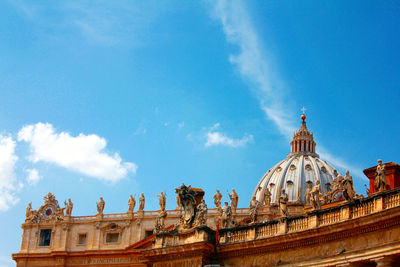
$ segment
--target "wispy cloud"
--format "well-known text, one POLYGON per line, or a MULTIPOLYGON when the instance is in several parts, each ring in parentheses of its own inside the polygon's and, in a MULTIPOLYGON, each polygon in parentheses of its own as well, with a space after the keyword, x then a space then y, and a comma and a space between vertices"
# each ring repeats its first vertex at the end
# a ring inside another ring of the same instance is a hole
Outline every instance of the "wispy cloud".
POLYGON ((210 129, 206 134, 206 140, 205 147, 215 146, 220 145, 229 146, 235 148, 244 146, 248 143, 253 141, 253 136, 248 134, 247 134, 243 137, 239 139, 229 138, 226 134, 216 130, 220 127, 220 124, 218 123, 213 126, 210 129))
POLYGON ((125 177, 130 173, 135 174, 137 167, 136 163, 127 162, 123 162, 118 153, 111 155, 104 151, 106 147, 107 143, 105 139, 93 134, 89 135, 80 134, 77 136, 72 136, 66 132, 57 133, 52 124, 37 123, 37 124, 25 126, 18 132, 18 140, 28 142, 31 152, 29 159, 34 163, 41 161, 43 162, 52 163, 78 173, 106 181, 115 182, 125 177))
POLYGON ((27 175, 26 182, 27 180, 28 184, 34 185, 37 184, 38 181, 42 179, 42 176, 39 175, 39 171, 36 169, 26 169, 27 175))
MULTIPOLYGON (((268 118, 275 123, 279 130, 287 139, 291 138, 292 134, 296 127, 291 118, 294 117, 291 108, 293 100, 285 96, 288 90, 283 82, 274 70, 273 59, 266 56, 264 46, 260 40, 243 1, 233 1, 219 0, 209 2, 212 10, 211 13, 213 17, 221 22, 223 31, 228 42, 238 47, 238 53, 229 55, 229 60, 232 65, 236 67, 243 79, 250 84, 250 87, 259 100, 260 106, 268 118)), ((350 169, 362 178, 362 171, 357 168, 352 168, 336 157, 324 151, 323 155, 339 167, 346 169, 350 169)))
POLYGON ((16 8, 20 15, 31 22, 33 30, 40 36, 47 36, 61 38, 69 38, 71 34, 79 34, 86 40, 92 43, 108 46, 123 45, 141 45, 146 37, 146 31, 154 22, 157 18, 160 12, 164 10, 165 5, 156 1, 148 1, 144 2, 138 1, 97 1, 94 5, 92 1, 79 0, 79 1, 52 2, 51 4, 43 2, 18 0, 8 1, 8 3, 16 8))
POLYGON ((0 135, 0 211, 5 211, 16 204, 19 200, 15 194, 18 188, 16 177, 14 172, 16 163, 18 158, 15 154, 15 150, 16 142, 12 138, 8 136, 4 136, 0 135))

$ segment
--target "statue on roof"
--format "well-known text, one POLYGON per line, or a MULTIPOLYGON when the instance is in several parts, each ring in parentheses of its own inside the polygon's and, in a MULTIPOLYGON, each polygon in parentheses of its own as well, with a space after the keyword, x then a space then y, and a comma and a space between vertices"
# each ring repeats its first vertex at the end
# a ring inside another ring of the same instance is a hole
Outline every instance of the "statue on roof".
POLYGON ((133 197, 131 193, 129 200, 128 201, 128 212, 132 213, 134 212, 135 204, 136 206, 136 201, 134 197, 133 197))
POLYGON ((65 210, 66 216, 71 216, 73 207, 73 204, 70 198, 69 198, 67 203, 65 200, 64 204, 66 205, 65 210))
POLYGON ((160 209, 161 211, 165 211, 166 205, 166 197, 162 191, 159 196, 157 193, 157 197, 159 197, 159 201, 160 209))
POLYGON ((255 196, 253 196, 250 202, 249 209, 249 214, 251 218, 251 222, 254 223, 256 222, 258 214, 258 211, 259 203, 255 196))
POLYGON ((143 211, 145 206, 145 197, 143 193, 141 193, 141 195, 139 199, 139 204, 138 211, 143 211))
POLYGON ((228 202, 224 202, 225 205, 222 207, 221 222, 223 228, 228 228, 232 226, 232 210, 230 206, 228 206, 228 202))
POLYGON ((269 206, 270 206, 271 201, 271 197, 272 195, 267 186, 264 192, 264 206, 268 207, 269 206))
POLYGON ((201 203, 196 207, 196 213, 193 225, 195 226, 199 226, 206 225, 207 223, 207 215, 208 209, 204 199, 203 199, 201 203))
POLYGON ((344 192, 343 190, 343 195, 346 200, 353 200, 356 194, 353 184, 352 176, 350 175, 348 170, 346 170, 344 179, 343 180, 343 186, 344 192))
POLYGON ((102 216, 103 212, 105 206, 105 202, 101 196, 100 199, 98 203, 97 204, 97 211, 100 216, 101 214, 102 216))
POLYGON ((220 208, 221 207, 221 203, 222 195, 218 189, 216 193, 213 197, 214 201, 214 203, 216 208, 220 208))
POLYGON ((231 208, 233 213, 236 213, 236 211, 238 203, 238 198, 239 198, 237 193, 236 193, 235 189, 232 189, 232 193, 230 195, 228 191, 228 195, 231 201, 231 208))
POLYGON ((282 189, 281 194, 279 198, 279 204, 280 212, 281 216, 286 217, 288 216, 288 211, 287 207, 288 199, 289 199, 287 193, 285 193, 285 189, 282 189))
POLYGON ((164 210, 160 210, 156 219, 155 227, 153 231, 154 234, 158 234, 164 231, 165 229, 165 219, 167 215, 167 212, 164 210))
POLYGON ((193 221, 195 217, 196 207, 196 197, 197 193, 192 189, 190 185, 188 186, 182 184, 180 187, 175 189, 175 191, 178 195, 180 199, 180 203, 182 204, 184 211, 183 209, 183 214, 181 214, 180 220, 180 224, 181 228, 186 229, 188 229, 192 227, 193 221))
POLYGON ((376 168, 375 187, 378 192, 382 192, 385 191, 386 187, 386 168, 381 159, 379 159, 378 162, 378 164, 376 168))
POLYGON ((319 209, 321 208, 321 204, 320 197, 321 199, 320 186, 320 181, 318 180, 317 179, 316 184, 312 189, 310 193, 311 197, 311 203, 314 209, 319 209))
POLYGON ((307 183, 307 188, 304 195, 305 197, 305 204, 307 205, 311 205, 311 195, 312 187, 312 183, 313 182, 309 181, 307 183))

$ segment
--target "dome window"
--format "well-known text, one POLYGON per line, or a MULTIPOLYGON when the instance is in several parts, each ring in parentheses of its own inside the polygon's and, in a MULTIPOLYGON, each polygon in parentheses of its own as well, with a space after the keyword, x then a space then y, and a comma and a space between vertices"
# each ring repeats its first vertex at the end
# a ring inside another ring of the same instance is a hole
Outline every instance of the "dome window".
POLYGON ((297 168, 296 167, 293 163, 290 167, 290 170, 293 171, 297 168))
POLYGON ((327 171, 325 167, 322 167, 321 170, 321 172, 326 173, 327 171))
POLYGON ((305 166, 305 170, 310 171, 312 170, 312 168, 310 164, 308 164, 305 166))
POLYGON ((326 188, 327 191, 331 191, 331 184, 329 183, 327 183, 325 184, 326 188))
POLYGON ((336 171, 335 169, 333 173, 335 177, 338 175, 337 169, 336 171))
POLYGON ((270 186, 271 190, 276 186, 274 185, 276 184, 272 183, 268 186, 270 186))
POLYGON ((287 183, 287 187, 288 189, 293 187, 293 181, 288 180, 287 183))
POLYGON ((276 172, 280 172, 282 169, 283 168, 279 167, 276 169, 276 172))

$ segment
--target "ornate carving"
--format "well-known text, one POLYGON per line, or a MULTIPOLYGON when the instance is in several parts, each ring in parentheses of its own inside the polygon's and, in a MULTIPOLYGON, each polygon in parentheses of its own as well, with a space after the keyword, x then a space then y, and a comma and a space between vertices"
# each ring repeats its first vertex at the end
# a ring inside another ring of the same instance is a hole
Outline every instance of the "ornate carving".
POLYGON ((103 215, 103 211, 105 206, 105 202, 101 196, 100 199, 98 203, 97 204, 97 209, 98 215, 103 215))
POLYGON ((161 210, 158 215, 156 219, 155 227, 153 231, 154 234, 158 234, 164 231, 165 229, 165 219, 167 215, 167 212, 165 210, 161 210))
POLYGON ((178 211, 182 210, 182 206, 179 195, 176 196, 176 201, 177 205, 176 210, 180 210, 178 211))
POLYGON ((214 201, 214 203, 216 208, 220 208, 221 207, 221 203, 222 195, 218 189, 216 193, 213 197, 214 201))
POLYGON ((67 208, 60 208, 58 202, 55 197, 52 193, 48 193, 44 198, 44 204, 37 210, 33 210, 30 202, 26 210, 26 223, 30 223, 35 224, 43 222, 62 221, 64 220, 64 210, 67 208))
POLYGON ((136 206, 136 201, 134 197, 133 197, 131 193, 129 200, 128 201, 128 212, 132 213, 134 212, 135 204, 136 206))
POLYGON ((236 211, 238 203, 238 198, 239 198, 237 193, 236 193, 235 189, 232 189, 232 193, 230 195, 228 191, 228 195, 231 201, 231 208, 233 213, 236 213, 236 211))
POLYGON ((376 191, 379 192, 385 191, 386 187, 386 168, 381 159, 379 159, 378 162, 378 164, 376 168, 375 187, 376 191))
POLYGON ((196 201, 195 197, 196 193, 192 190, 191 186, 188 187, 183 184, 180 187, 175 189, 175 191, 178 195, 183 207, 184 211, 180 218, 180 227, 184 229, 188 229, 192 227, 193 220, 195 216, 196 201))

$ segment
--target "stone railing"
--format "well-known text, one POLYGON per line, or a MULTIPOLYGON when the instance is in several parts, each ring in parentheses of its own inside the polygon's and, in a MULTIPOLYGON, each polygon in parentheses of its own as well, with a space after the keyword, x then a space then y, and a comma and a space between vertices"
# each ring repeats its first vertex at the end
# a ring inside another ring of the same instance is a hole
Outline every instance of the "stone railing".
POLYGON ((313 229, 342 222, 348 220, 355 219, 366 216, 388 209, 400 207, 400 188, 375 194, 366 198, 360 199, 350 202, 338 203, 338 205, 324 209, 311 211, 301 216, 295 217, 280 218, 279 221, 275 220, 262 223, 251 224, 228 229, 221 229, 219 235, 219 244, 225 244, 248 241, 272 237, 278 235, 299 232, 313 229))

